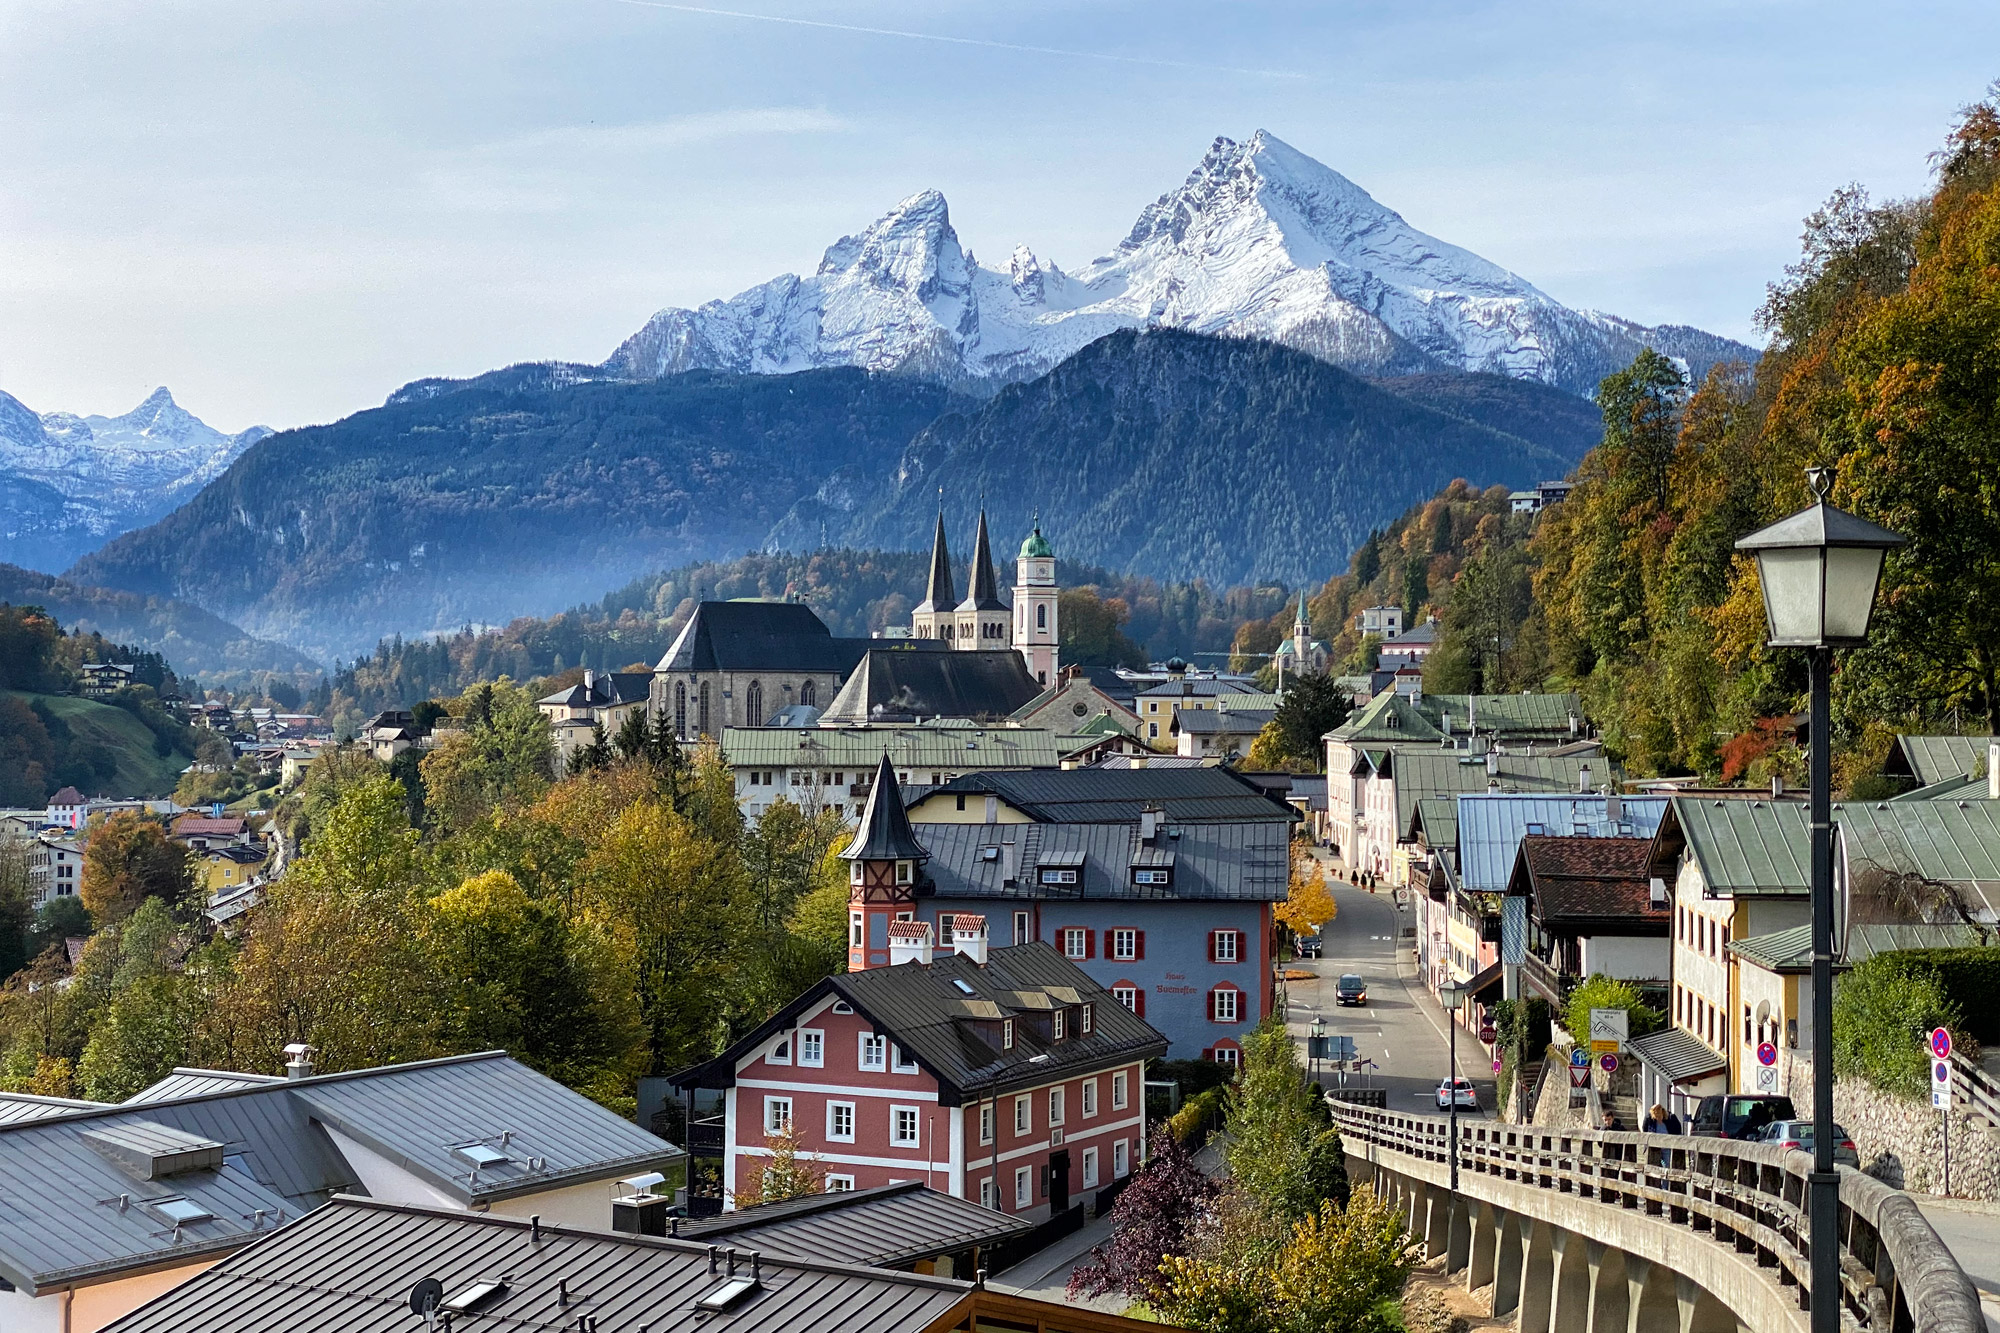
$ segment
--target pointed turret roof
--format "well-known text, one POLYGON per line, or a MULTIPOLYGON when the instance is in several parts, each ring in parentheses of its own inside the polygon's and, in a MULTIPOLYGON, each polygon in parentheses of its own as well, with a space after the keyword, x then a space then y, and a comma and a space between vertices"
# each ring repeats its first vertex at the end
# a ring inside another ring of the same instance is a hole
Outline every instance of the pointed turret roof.
POLYGON ((844 859, 860 861, 909 860, 927 860, 930 854, 916 838, 909 821, 889 754, 885 751, 878 765, 870 794, 857 834, 842 855, 844 859))
POLYGON ((914 609, 924 613, 949 612, 956 608, 957 602, 942 512, 940 509, 936 525, 926 599, 914 609))
POLYGON ((1008 611, 1010 606, 998 596, 998 585, 991 556, 986 517, 982 507, 978 519, 971 573, 972 584, 967 599, 959 606, 958 610, 987 611, 1008 611))
POLYGON ((1299 626, 1309 626, 1306 594, 1304 590, 1300 592, 1295 624, 1299 626))

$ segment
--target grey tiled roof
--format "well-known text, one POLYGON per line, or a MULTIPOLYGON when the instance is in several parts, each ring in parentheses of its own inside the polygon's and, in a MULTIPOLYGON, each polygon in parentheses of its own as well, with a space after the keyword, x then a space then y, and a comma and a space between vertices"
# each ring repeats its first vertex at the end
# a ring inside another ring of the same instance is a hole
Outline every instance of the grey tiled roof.
POLYGON ((930 965, 910 963, 830 976, 802 994, 715 1059, 674 1075, 677 1086, 727 1087, 733 1083, 736 1063, 830 992, 851 1004, 939 1081, 946 1104, 1057 1080, 1067 1071, 1084 1072, 1165 1054, 1168 1040, 1050 945, 1034 942, 990 950, 984 967, 956 954, 939 954, 930 965), (1092 1003, 1094 1029, 1086 1036, 1075 1030, 1062 1042, 1043 1041, 1030 1024, 1017 1024, 1014 1048, 1005 1051, 978 1036, 971 1022, 1084 1002, 1092 1003), (961 991, 953 982, 962 980, 971 992, 961 991))
POLYGON ((676 1235, 684 1238, 833 1262, 891 1266, 979 1246, 985 1247, 1028 1232, 1029 1222, 912 1181, 865 1190, 832 1192, 739 1209, 712 1219, 680 1223, 676 1235))
POLYGON ((681 1151, 497 1052, 243 1087, 173 1100, 83 1110, 0 1129, 0 1274, 28 1290, 240 1246, 279 1219, 297 1217, 359 1181, 327 1130, 344 1134, 470 1206, 585 1180, 618 1178, 641 1166, 678 1161, 681 1151), (228 1146, 221 1169, 187 1170, 162 1180, 136 1179, 84 1136, 131 1125, 150 1125, 228 1146), (497 1143, 505 1132, 511 1161, 472 1180, 469 1164, 454 1158, 452 1148, 478 1139, 497 1143), (208 1209, 213 1218, 172 1230, 144 1201, 182 1195, 208 1209), (544 1165, 527 1166, 529 1156, 547 1158, 544 1165))
MULTIPOLYGON (((409 1292, 422 1278, 437 1278, 447 1301, 476 1282, 505 1278, 506 1290, 461 1320, 468 1327, 558 1329, 585 1312, 608 1333, 726 1329, 731 1333, 917 1333, 945 1325, 954 1309, 969 1302, 972 1284, 896 1271, 758 1256, 759 1286, 721 1316, 702 1310, 695 1303, 722 1285, 728 1274, 701 1243, 557 1228, 499 1215, 412 1208, 344 1197, 220 1263, 107 1327, 117 1333, 338 1333, 423 1327, 408 1311, 409 1292)), ((739 1275, 752 1273, 747 1253, 736 1262, 739 1275)))
POLYGON ((1282 901, 1286 894, 1289 874, 1290 825, 1284 820, 1268 819, 1254 822, 1164 824, 1153 849, 1140 845, 1137 823, 963 824, 917 824, 914 831, 932 858, 926 869, 933 894, 946 898, 1282 901), (1173 883, 1164 886, 1131 884, 1130 867, 1153 862, 1141 853, 1172 853, 1173 883), (1083 869, 1075 887, 1039 884, 1038 868, 1043 864, 1083 869), (985 848, 1001 849, 989 859, 985 848))

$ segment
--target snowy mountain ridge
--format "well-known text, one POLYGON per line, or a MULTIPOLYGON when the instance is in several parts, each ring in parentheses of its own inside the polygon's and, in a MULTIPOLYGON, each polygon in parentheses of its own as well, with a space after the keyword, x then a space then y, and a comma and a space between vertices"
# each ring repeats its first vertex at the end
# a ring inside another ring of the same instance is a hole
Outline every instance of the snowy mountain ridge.
POLYGON ((1160 327, 1272 340, 1370 376, 1445 370, 1500 373, 1590 394, 1600 378, 1650 344, 1700 373, 1718 359, 1755 359, 1753 348, 1679 325, 1654 329, 1560 304, 1524 279, 1468 251, 1421 232, 1347 178, 1260 129, 1246 144, 1219 137, 1183 184, 1146 207, 1114 251, 1070 274, 1020 245, 1003 270, 984 267, 958 242, 943 195, 930 189, 907 198, 865 231, 834 242, 811 277, 784 275, 725 300, 660 311, 608 358, 604 371, 639 380, 698 368, 777 374, 838 364, 990 385, 1031 378, 1117 328, 1160 327))
POLYGON ((110 538, 159 519, 228 468, 248 448, 273 432, 260 425, 231 435, 211 427, 177 404, 168 389, 161 386, 130 412, 114 417, 63 412, 38 413, 0 390, 0 561, 56 571, 110 538))

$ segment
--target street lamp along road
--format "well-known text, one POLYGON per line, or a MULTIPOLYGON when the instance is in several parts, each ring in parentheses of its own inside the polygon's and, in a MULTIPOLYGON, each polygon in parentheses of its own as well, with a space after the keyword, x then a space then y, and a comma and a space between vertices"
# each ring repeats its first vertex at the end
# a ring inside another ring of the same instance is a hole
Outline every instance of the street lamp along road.
POLYGON ((1841 1301, 1838 1178, 1833 1159, 1832 982, 1833 919, 1830 796, 1830 671, 1832 650, 1865 644, 1886 552, 1905 542, 1898 534, 1826 504, 1831 470, 1813 467, 1806 476, 1816 502, 1807 509, 1750 534, 1735 544, 1757 559, 1771 647, 1806 647, 1810 671, 1810 861, 1812 976, 1813 1169, 1809 1179, 1810 1315, 1812 1333, 1839 1333, 1841 1301))
POLYGON ((1449 1188, 1455 1194, 1458 1189, 1458 1111, 1456 1047, 1456 1034, 1459 1025, 1457 1015, 1464 1002, 1467 988, 1459 983, 1448 981, 1438 987, 1439 998, 1448 1013, 1449 1038, 1448 1075, 1445 1083, 1448 1112, 1448 1142, 1449 1188))

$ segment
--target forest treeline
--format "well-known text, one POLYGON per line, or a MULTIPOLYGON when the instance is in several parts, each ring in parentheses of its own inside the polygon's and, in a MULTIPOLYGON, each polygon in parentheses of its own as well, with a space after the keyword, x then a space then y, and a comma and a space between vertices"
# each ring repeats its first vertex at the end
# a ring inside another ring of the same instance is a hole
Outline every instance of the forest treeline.
MULTIPOLYGON (((1766 649, 1757 570, 1733 545, 1743 535, 1807 504, 1806 468, 1833 468, 1832 502, 1903 534, 1909 543, 1887 560, 1871 644, 1838 658, 1834 688, 1840 779, 1850 787, 1877 772, 1895 730, 1993 730, 2000 719, 2000 315, 2000 84, 1988 98, 1965 109, 1932 163, 1936 186, 1920 198, 1877 203, 1858 185, 1840 190, 1805 222, 1802 255, 1770 289, 1757 317, 1771 342, 1756 366, 1720 365, 1692 384, 1673 361, 1648 351, 1599 388, 1605 438, 1577 467, 1571 497, 1536 516, 1510 514, 1505 491, 1455 484, 1374 534, 1309 603, 1316 632, 1332 641, 1340 670, 1363 667, 1379 646, 1358 638, 1353 613, 1379 600, 1440 617, 1441 643, 1425 665, 1428 690, 1577 689, 1612 750, 1636 774, 1702 773, 1729 780, 1804 773, 1789 727, 1807 684, 1800 654, 1766 649)), ((1265 652, 1290 626, 1284 615, 1239 630, 1237 648, 1265 652)))

